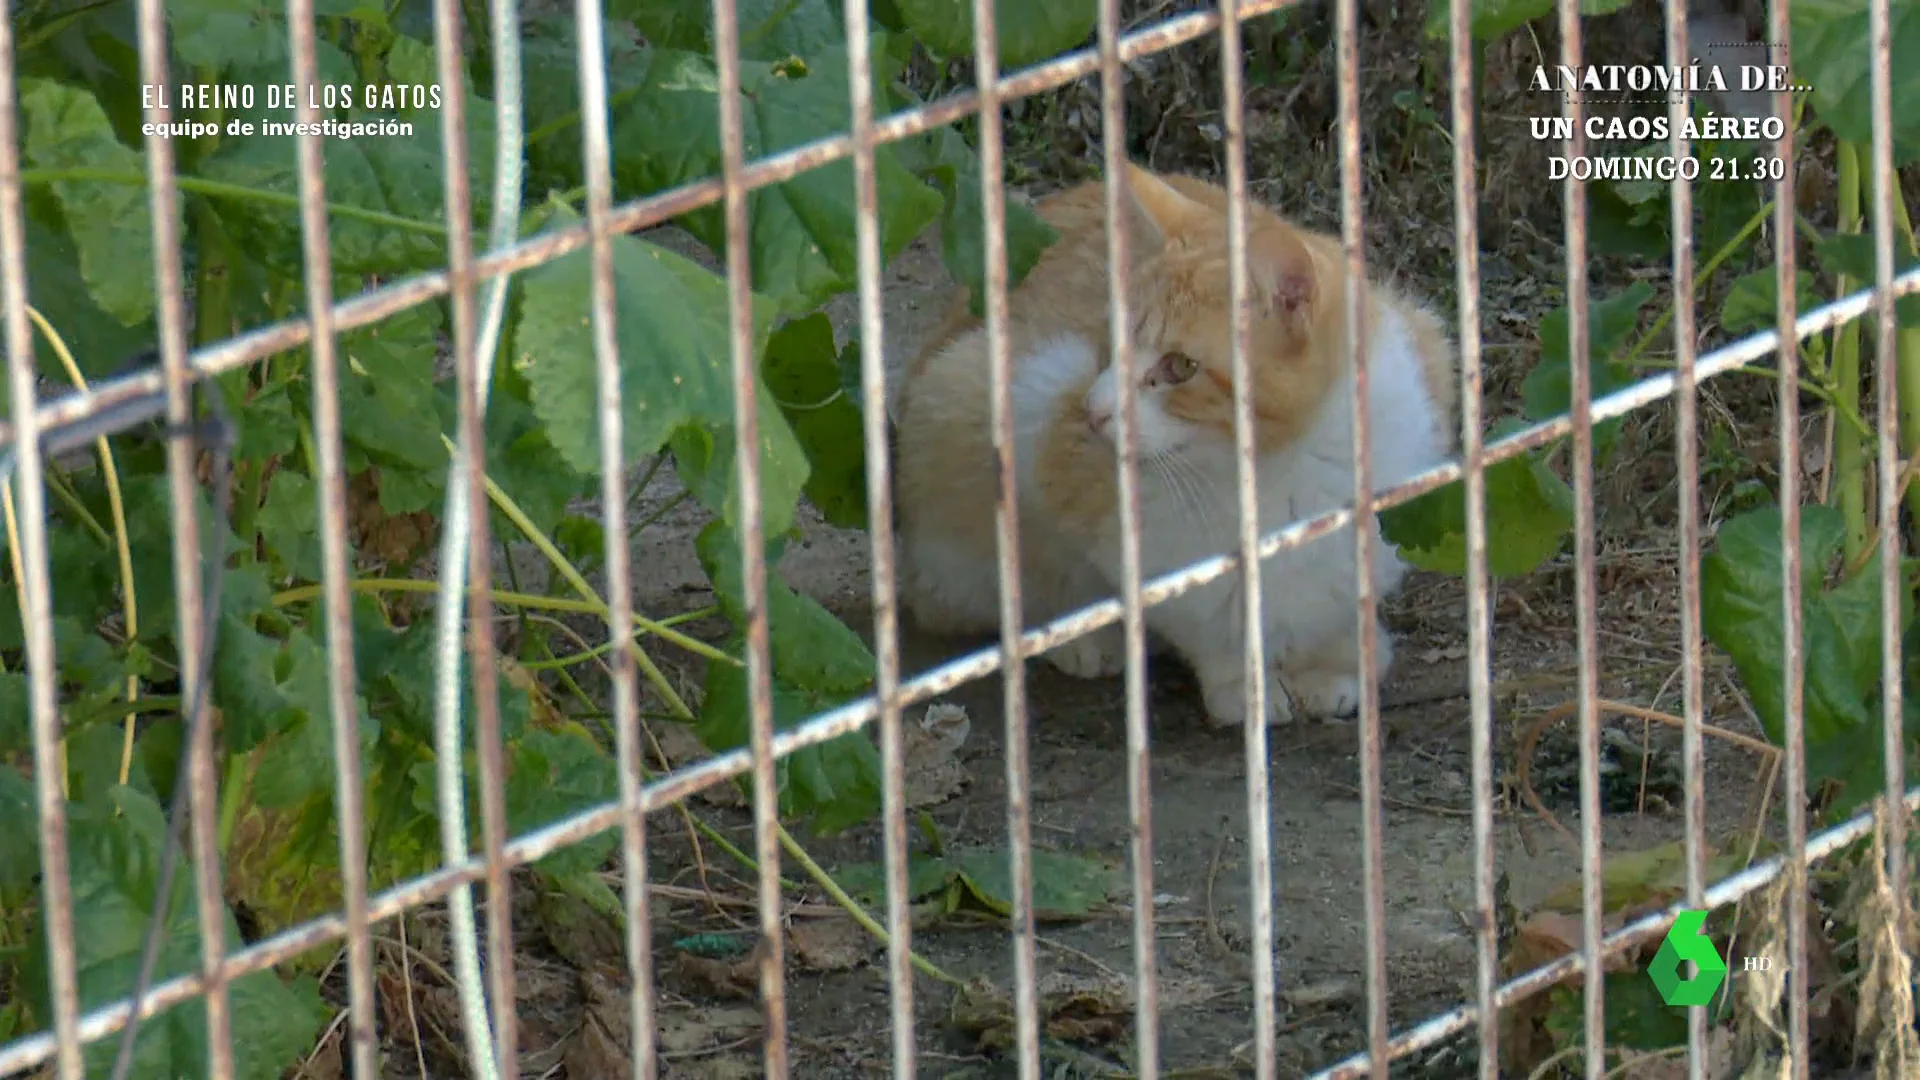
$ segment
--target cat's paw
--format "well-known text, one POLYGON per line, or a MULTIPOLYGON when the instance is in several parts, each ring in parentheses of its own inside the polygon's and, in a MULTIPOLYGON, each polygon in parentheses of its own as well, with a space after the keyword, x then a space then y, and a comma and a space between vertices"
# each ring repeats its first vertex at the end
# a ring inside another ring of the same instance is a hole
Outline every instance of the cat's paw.
MULTIPOLYGON (((1243 726, 1247 719, 1247 704, 1243 677, 1237 666, 1231 672, 1223 671, 1201 676, 1203 702, 1209 724, 1222 728, 1243 726)), ((1292 723, 1294 716, 1293 704, 1286 687, 1269 670, 1265 690, 1265 724, 1271 728, 1292 723)))
POLYGON ((1359 714, 1361 695, 1360 680, 1352 673, 1333 669, 1311 668, 1285 673, 1285 680, 1294 700, 1304 714, 1317 719, 1353 719, 1359 714))
POLYGON ((1085 679, 1101 679, 1117 675, 1125 671, 1126 659, 1124 632, 1117 626, 1109 626, 1069 641, 1042 654, 1051 666, 1070 676, 1085 679))

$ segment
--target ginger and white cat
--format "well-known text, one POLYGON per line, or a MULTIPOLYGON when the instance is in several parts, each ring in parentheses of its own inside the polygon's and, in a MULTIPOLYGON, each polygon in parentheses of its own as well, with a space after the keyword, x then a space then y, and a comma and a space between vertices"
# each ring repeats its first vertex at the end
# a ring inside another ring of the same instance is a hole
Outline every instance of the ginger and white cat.
MULTIPOLYGON (((1029 628, 1119 593, 1121 562, 1115 455, 1117 375, 1110 365, 1104 191, 1097 181, 1042 198, 1036 209, 1061 235, 1008 300, 1024 608, 1029 628)), ((1238 549, 1238 498, 1233 434, 1226 193, 1211 183, 1129 167, 1131 377, 1136 379, 1144 578, 1238 549)), ((904 373, 895 416, 902 600, 919 627, 933 633, 982 634, 999 626, 995 525, 996 460, 993 453, 986 337, 962 290, 934 337, 904 373)), ((1251 349, 1261 533, 1352 501, 1352 378, 1346 355, 1344 258, 1338 240, 1300 228, 1257 203, 1248 207, 1251 349)), ((1360 700, 1354 541, 1344 528, 1261 564, 1269 724, 1287 723, 1298 710, 1313 716, 1351 716, 1360 700)), ((1376 282, 1366 296, 1372 482, 1376 488, 1397 484, 1449 458, 1453 444, 1454 367, 1450 339, 1433 313, 1376 282)), ((1146 610, 1149 630, 1190 664, 1215 725, 1244 722, 1241 576, 1234 572, 1146 610)), ((1105 677, 1124 670, 1123 636, 1117 624, 1046 653, 1051 663, 1074 676, 1105 677)), ((1384 540, 1373 547, 1376 596, 1395 590, 1407 568, 1384 540)), ((1380 628, 1380 669, 1391 661, 1390 639, 1380 628)))

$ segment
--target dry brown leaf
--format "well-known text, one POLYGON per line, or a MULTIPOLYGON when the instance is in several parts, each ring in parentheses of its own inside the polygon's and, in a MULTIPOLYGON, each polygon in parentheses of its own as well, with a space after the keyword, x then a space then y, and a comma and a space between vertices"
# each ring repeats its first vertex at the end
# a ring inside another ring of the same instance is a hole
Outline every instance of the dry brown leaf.
POLYGON ((904 782, 910 809, 938 804, 961 792, 972 778, 956 756, 970 735, 972 721, 963 707, 947 703, 936 703, 928 706, 916 723, 902 723, 902 755, 905 767, 904 782))
POLYGON ((826 917, 795 919, 788 930, 788 938, 796 958, 809 967, 822 972, 848 970, 867 960, 879 947, 878 940, 849 916, 837 913, 826 917))

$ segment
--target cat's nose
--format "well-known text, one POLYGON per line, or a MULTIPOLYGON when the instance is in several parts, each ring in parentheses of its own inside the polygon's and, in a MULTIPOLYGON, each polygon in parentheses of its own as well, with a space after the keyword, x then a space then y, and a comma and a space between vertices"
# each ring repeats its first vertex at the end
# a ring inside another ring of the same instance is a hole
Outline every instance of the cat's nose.
POLYGON ((1112 410, 1104 407, 1089 405, 1086 409, 1086 418, 1088 426, 1092 432, 1098 435, 1104 435, 1113 418, 1112 410))

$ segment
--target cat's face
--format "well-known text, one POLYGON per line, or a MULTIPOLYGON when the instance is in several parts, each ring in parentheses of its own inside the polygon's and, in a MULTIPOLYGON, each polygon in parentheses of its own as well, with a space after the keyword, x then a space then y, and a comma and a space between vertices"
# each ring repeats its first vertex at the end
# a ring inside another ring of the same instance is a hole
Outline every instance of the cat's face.
MULTIPOLYGON (((1131 276, 1132 360, 1123 373, 1101 355, 1102 370, 1085 395, 1085 413, 1092 430, 1117 444, 1119 379, 1129 377, 1137 388, 1138 450, 1145 457, 1233 451, 1234 394, 1228 248, 1223 191, 1185 180, 1178 187, 1138 168, 1130 174, 1134 260, 1131 276)), ((1341 276, 1312 238, 1263 208, 1253 206, 1248 230, 1249 350, 1256 443, 1263 453, 1285 446, 1303 434, 1335 379, 1340 359, 1341 276)))

